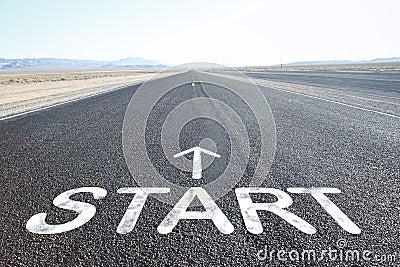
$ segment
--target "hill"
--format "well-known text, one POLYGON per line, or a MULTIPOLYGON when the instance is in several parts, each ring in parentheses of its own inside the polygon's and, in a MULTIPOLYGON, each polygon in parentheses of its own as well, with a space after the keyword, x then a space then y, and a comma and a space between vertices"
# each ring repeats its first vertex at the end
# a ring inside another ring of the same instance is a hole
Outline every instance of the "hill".
POLYGON ((168 66, 159 62, 154 60, 150 60, 138 57, 130 57, 113 61, 80 60, 72 59, 44 58, 34 58, 10 59, 0 58, 0 71, 48 71, 81 70, 107 70, 130 69, 160 69, 168 67, 168 66))

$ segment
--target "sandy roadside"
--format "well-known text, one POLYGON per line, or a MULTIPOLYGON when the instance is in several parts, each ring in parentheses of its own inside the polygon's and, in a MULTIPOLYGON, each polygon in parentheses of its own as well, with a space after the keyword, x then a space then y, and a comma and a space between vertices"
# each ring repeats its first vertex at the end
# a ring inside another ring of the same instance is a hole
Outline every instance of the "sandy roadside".
POLYGON ((64 102, 99 93, 121 86, 147 80, 156 74, 156 72, 121 72, 115 71, 100 75, 94 75, 95 72, 73 74, 69 72, 61 73, 0 73, 0 118, 64 102))

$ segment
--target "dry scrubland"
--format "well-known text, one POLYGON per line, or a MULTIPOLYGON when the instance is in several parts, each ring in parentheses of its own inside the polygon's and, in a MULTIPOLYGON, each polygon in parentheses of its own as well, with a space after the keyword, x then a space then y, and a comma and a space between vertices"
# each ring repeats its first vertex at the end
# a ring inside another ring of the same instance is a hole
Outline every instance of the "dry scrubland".
POLYGON ((95 71, 89 72, 81 71, 79 72, 26 72, 22 73, 18 72, 6 72, 0 73, 0 85, 18 85, 23 84, 42 83, 47 82, 68 81, 72 81, 85 80, 106 78, 113 77, 129 77, 137 75, 142 74, 154 73, 154 71, 95 71))
MULTIPOLYGON (((351 64, 329 65, 311 65, 297 66, 283 65, 282 70, 290 71, 294 71, 298 70, 303 71, 385 71, 383 70, 389 71, 393 70, 398 71, 400 70, 400 61, 395 63, 385 63, 367 64, 369 63, 363 64, 351 64)), ((264 67, 260 66, 250 66, 246 67, 236 68, 241 71, 280 71, 282 67, 278 66, 268 66, 264 67)))
POLYGON ((6 116, 27 111, 54 104, 87 96, 109 90, 113 88, 149 79, 159 71, 149 70, 138 70, 130 71, 99 71, 65 72, 28 72, 24 73, 12 72, 6 72, 0 73, 0 117, 6 116))

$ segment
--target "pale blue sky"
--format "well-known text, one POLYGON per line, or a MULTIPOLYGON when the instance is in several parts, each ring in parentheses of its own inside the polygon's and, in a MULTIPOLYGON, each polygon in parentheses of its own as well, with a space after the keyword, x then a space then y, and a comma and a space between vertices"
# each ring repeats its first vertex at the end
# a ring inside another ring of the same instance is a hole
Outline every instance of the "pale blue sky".
POLYGON ((271 1, 267 0, 259 1, 210 1, 206 0, 198 1, 149 1, 50 0, 0 0, 0 57, 9 58, 38 57, 47 57, 106 60, 135 56, 158 60, 168 64, 177 64, 198 61, 205 61, 225 64, 244 65, 266 65, 279 63, 282 57, 284 62, 311 60, 352 59, 356 60, 380 57, 400 57, 400 48, 399 19, 400 1, 357 1, 343 0, 327 1, 297 0, 271 1))

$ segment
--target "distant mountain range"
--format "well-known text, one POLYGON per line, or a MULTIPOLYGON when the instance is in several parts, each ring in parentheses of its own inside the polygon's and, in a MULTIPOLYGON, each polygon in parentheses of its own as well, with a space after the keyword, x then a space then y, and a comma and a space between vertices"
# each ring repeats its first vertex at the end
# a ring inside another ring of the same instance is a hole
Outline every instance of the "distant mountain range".
MULTIPOLYGON (((34 58, 10 59, 0 58, 0 71, 61 71, 68 70, 72 71, 87 70, 107 70, 140 69, 161 69, 169 67, 169 66, 154 60, 150 60, 138 57, 129 57, 127 58, 111 61, 84 60, 51 58, 34 58)), ((346 60, 316 61, 304 61, 282 64, 286 66, 305 66, 328 65, 360 64, 374 64, 387 63, 400 64, 400 57, 394 57, 390 58, 378 58, 371 60, 362 61, 346 60)))
POLYGON ((352 60, 341 60, 321 61, 305 61, 289 63, 283 64, 286 66, 302 66, 323 65, 333 65, 354 64, 364 64, 385 63, 396 63, 400 64, 400 57, 394 57, 390 58, 378 58, 371 60, 358 61, 352 60))
POLYGON ((17 71, 41 71, 76 70, 106 70, 129 69, 160 69, 168 67, 168 66, 159 62, 154 60, 150 60, 138 57, 131 57, 113 61, 80 60, 72 59, 44 58, 34 58, 10 59, 0 58, 0 71, 14 70, 17 71))

